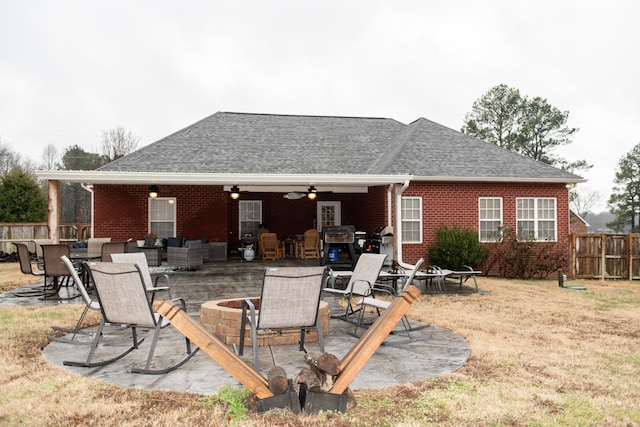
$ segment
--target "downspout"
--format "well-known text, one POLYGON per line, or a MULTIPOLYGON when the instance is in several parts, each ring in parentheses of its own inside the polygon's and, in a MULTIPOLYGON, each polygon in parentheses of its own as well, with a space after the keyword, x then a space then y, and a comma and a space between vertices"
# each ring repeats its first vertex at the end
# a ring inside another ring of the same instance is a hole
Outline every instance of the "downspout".
POLYGON ((387 191, 387 226, 392 226, 393 222, 392 220, 393 216, 392 209, 392 191, 394 187, 395 184, 390 184, 387 191))
POLYGON ((396 226, 394 230, 394 255, 398 265, 403 268, 412 268, 413 266, 403 262, 402 255, 402 194, 408 187, 411 181, 406 180, 395 193, 395 222, 396 226))
POLYGON ((90 220, 91 228, 91 232, 90 237, 94 237, 94 199, 93 184, 88 184, 82 183, 80 184, 83 189, 87 191, 91 194, 91 205, 90 209, 91 221, 90 220))

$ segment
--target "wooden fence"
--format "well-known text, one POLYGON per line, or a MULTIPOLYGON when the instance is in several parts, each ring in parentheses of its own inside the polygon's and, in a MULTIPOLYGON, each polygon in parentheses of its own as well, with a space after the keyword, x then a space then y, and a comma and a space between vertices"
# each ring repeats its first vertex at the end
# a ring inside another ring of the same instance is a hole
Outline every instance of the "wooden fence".
MULTIPOLYGON (((16 250, 12 243, 15 242, 28 242, 34 239, 44 239, 48 238, 48 227, 46 222, 40 223, 0 223, 0 251, 7 253, 12 253, 16 250)), ((74 242, 89 239, 91 232, 91 224, 86 224, 77 223, 75 224, 64 224, 59 226, 59 236, 60 242, 74 242)))
POLYGON ((571 276, 577 278, 602 279, 613 279, 636 280, 640 279, 640 234, 635 233, 625 234, 583 233, 573 233, 571 240, 571 276))

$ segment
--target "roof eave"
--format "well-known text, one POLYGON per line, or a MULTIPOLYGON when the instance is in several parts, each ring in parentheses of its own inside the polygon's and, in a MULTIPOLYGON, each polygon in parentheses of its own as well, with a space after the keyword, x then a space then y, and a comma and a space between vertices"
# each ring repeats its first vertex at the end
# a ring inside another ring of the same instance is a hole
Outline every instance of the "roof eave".
POLYGON ((575 184, 587 182, 587 179, 578 177, 574 178, 566 177, 475 177, 453 176, 413 176, 413 181, 428 182, 500 182, 511 183, 515 182, 524 183, 554 183, 575 184))
POLYGON ((413 177, 409 175, 379 175, 331 174, 219 174, 156 172, 127 172, 105 171, 46 171, 36 171, 36 175, 42 179, 95 184, 165 184, 188 185, 266 185, 294 185, 304 183, 311 185, 328 184, 336 186, 369 185, 384 185, 411 181, 413 177))

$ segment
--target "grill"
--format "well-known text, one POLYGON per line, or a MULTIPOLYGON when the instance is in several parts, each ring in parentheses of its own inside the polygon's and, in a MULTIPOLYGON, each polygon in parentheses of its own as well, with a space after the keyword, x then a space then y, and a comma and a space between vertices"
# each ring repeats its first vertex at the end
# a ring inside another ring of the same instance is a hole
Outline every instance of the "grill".
POLYGON ((380 226, 375 230, 371 236, 370 240, 370 244, 371 252, 376 253, 384 253, 388 255, 388 257, 385 263, 390 263, 392 259, 393 253, 391 245, 393 241, 393 228, 389 226, 380 226))
POLYGON ((347 249, 350 260, 349 266, 352 266, 356 262, 354 245, 356 233, 354 225, 346 225, 344 226, 331 226, 323 227, 322 231, 323 241, 323 252, 321 260, 321 265, 325 265, 329 259, 329 254, 332 248, 335 250, 342 248, 343 249, 347 249))

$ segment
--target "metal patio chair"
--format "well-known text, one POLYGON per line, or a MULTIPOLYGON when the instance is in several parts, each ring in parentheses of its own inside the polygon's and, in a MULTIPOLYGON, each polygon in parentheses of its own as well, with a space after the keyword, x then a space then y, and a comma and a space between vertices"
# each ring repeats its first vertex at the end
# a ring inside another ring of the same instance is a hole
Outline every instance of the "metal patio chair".
POLYGON ((354 298, 366 296, 369 291, 370 287, 376 283, 387 255, 385 254, 364 253, 360 255, 347 285, 345 289, 332 288, 324 287, 323 292, 347 298, 347 303, 345 313, 340 316, 334 316, 348 320, 349 315, 356 313, 352 304, 354 298))
POLYGON ((100 260, 102 262, 112 262, 112 254, 125 253, 126 242, 104 242, 101 247, 101 251, 100 260))
POLYGON ((169 299, 173 299, 171 290, 169 276, 166 274, 151 274, 148 265, 147 259, 145 253, 141 252, 134 252, 130 253, 115 253, 111 255, 112 262, 117 263, 126 263, 135 264, 139 267, 147 293, 150 295, 150 302, 153 304, 157 292, 166 291, 169 299), (158 286, 158 282, 161 278, 165 284, 164 286, 158 286))
MULTIPOLYGON (((165 368, 155 369, 151 368, 156 347, 161 329, 170 325, 169 321, 154 311, 148 299, 146 290, 139 267, 135 264, 107 263, 100 262, 90 263, 85 263, 85 267, 89 268, 100 301, 100 305, 103 316, 85 361, 64 361, 63 364, 69 366, 92 367, 102 366, 115 362, 139 347, 145 338, 138 339, 137 333, 138 329, 153 329, 154 333, 146 363, 145 368, 132 368, 132 372, 148 374, 163 374, 176 369, 188 361, 199 349, 192 350, 190 340, 186 337, 186 354, 178 361, 165 368), (132 344, 115 356, 95 362, 94 355, 103 336, 102 331, 106 323, 123 325, 131 330, 132 344)), ((185 311, 185 301, 176 298, 173 302, 178 302, 185 311)))
MULTIPOLYGON (((65 265, 61 259, 62 255, 69 257, 70 253, 69 245, 63 244, 41 244, 43 255, 43 259, 45 282, 45 291, 43 297, 44 299, 55 298, 60 298, 58 294, 62 286, 69 286, 70 275, 65 265), (46 283, 49 278, 49 284, 46 283)), ((70 299, 80 296, 77 294, 64 299, 70 299)))
MULTIPOLYGON (((13 243, 17 250, 21 273, 40 277, 44 277, 45 272, 40 265, 40 263, 32 259, 27 245, 23 243, 13 243)), ((26 290, 14 291, 12 294, 19 297, 32 297, 46 294, 45 293, 46 285, 46 279, 45 281, 45 285, 39 285, 33 286, 26 290)))
MULTIPOLYGON (((374 308, 379 316, 381 311, 386 309, 392 304, 392 299, 397 296, 395 288, 391 286, 379 284, 374 284, 362 298, 355 303, 359 308, 360 312, 358 321, 356 322, 355 333, 357 333, 358 327, 363 325, 363 320, 366 307, 374 308), (375 298, 376 293, 386 294, 388 299, 375 298)), ((424 259, 420 258, 411 271, 404 285, 403 290, 407 289, 412 283, 418 270, 424 261, 424 259)), ((402 317, 402 323, 409 338, 411 338, 410 334, 411 326, 406 315, 402 317)))
POLYGON ((260 331, 269 330, 278 331, 285 330, 300 329, 300 351, 305 351, 304 343, 307 330, 311 328, 317 329, 320 351, 324 353, 324 346, 322 326, 318 316, 321 290, 326 276, 326 267, 277 267, 265 269, 259 307, 255 307, 254 303, 248 298, 243 303, 238 355, 243 354, 247 321, 250 325, 254 369, 258 370, 258 336, 260 331))
POLYGON ((70 329, 55 326, 51 328, 71 335, 71 339, 66 339, 58 337, 48 337, 50 340, 55 341, 76 344, 84 344, 83 342, 75 341, 76 335, 80 333, 80 329, 85 318, 89 310, 100 311, 100 303, 97 296, 91 294, 87 289, 84 282, 81 279, 75 267, 70 259, 65 255, 61 256, 61 260, 67 269, 74 283, 75 287, 80 294, 85 305, 85 306, 74 328, 70 329))

